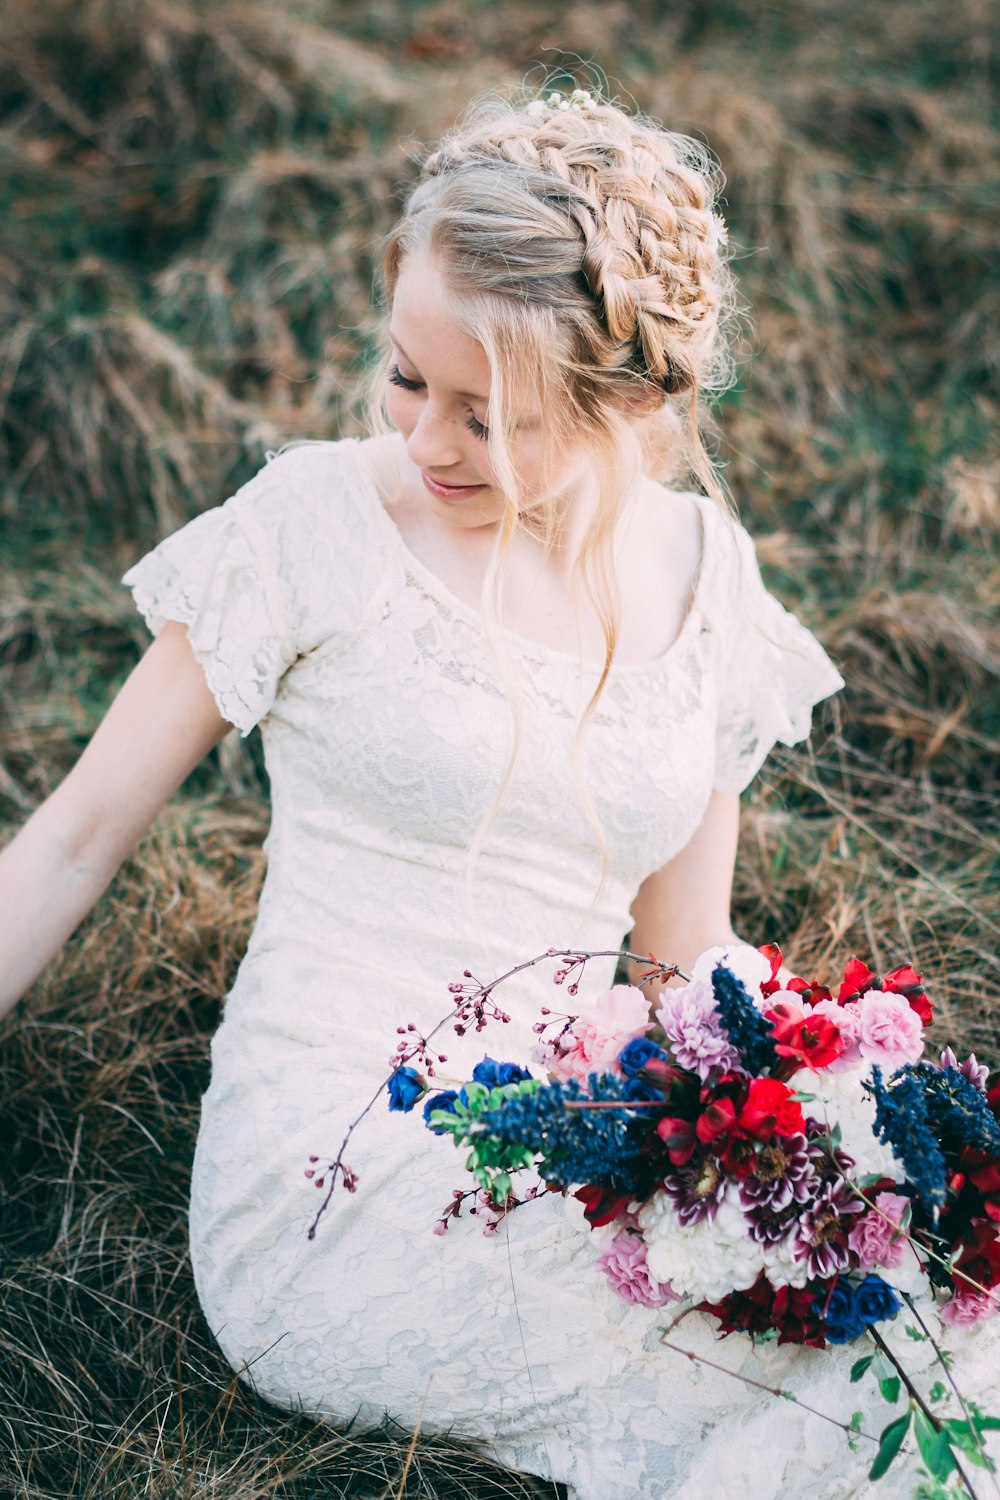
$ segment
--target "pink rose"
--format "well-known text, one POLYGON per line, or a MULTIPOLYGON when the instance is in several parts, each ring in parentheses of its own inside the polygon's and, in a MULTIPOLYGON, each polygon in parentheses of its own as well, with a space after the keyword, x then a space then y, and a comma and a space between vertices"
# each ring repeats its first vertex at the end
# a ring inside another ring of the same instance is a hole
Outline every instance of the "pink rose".
POLYGON ((855 1223, 848 1237, 849 1247, 857 1256, 862 1270, 894 1268, 902 1264, 907 1255, 909 1241, 900 1231, 908 1215, 909 1199, 897 1193, 881 1192, 874 1198, 874 1207, 855 1223))
POLYGON ((942 1323, 958 1327, 967 1327, 993 1317, 999 1309, 997 1300, 992 1296, 985 1293, 978 1293, 968 1289, 964 1290, 958 1289, 950 1299, 941 1306, 939 1313, 942 1323))
POLYGON ((628 1303, 657 1309, 679 1298, 668 1285, 656 1282, 649 1272, 646 1259, 646 1244, 640 1234, 625 1231, 617 1234, 597 1259, 597 1267, 603 1272, 615 1293, 628 1303))
POLYGON ((636 987, 620 985, 612 988, 582 1011, 568 1031, 555 1043, 556 1049, 547 1063, 552 1076, 560 1082, 575 1078, 584 1084, 591 1073, 617 1072, 617 1058, 624 1047, 631 1041, 646 1034, 650 1027, 649 1001, 646 995, 636 987))
POLYGON ((819 1001, 809 1009, 808 1014, 816 1014, 829 1020, 836 1026, 841 1035, 844 1045, 844 1051, 821 1071, 833 1074, 844 1072, 854 1068, 862 1058, 858 1044, 860 1025, 860 1016, 857 1004, 841 1006, 830 999, 819 1001))
POLYGON ((922 1053, 924 1045, 922 1022, 904 996, 870 989, 856 1003, 859 1014, 858 1044, 861 1055, 890 1073, 907 1063, 915 1063, 922 1053))

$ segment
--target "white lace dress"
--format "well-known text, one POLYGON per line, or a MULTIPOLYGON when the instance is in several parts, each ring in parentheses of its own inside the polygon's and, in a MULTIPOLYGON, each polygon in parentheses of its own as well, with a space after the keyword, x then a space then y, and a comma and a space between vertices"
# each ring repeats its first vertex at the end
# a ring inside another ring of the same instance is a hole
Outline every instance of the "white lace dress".
MULTIPOLYGON (((701 500, 703 551, 693 601, 676 643, 655 662, 615 667, 587 741, 588 779, 612 857, 612 879, 596 905, 600 850, 572 789, 571 736, 596 674, 568 655, 509 636, 524 694, 523 739, 513 779, 476 870, 472 911, 466 903, 466 851, 492 801, 507 754, 508 714, 477 615, 408 552, 353 441, 297 445, 282 452, 225 504, 195 518, 124 575, 151 629, 182 620, 221 711, 245 735, 259 723, 273 791, 267 874, 257 922, 215 1037, 193 1173, 190 1225, 192 1263, 205 1317, 232 1365, 269 1400, 337 1421, 397 1422, 480 1440, 508 1466, 565 1482, 579 1500, 727 1495, 728 1500, 859 1495, 865 1465, 833 1427, 657 1345, 662 1316, 618 1302, 593 1269, 595 1243, 569 1203, 550 1197, 513 1215, 493 1240, 466 1216, 440 1238, 431 1229, 463 1176, 460 1155, 409 1117, 377 1107, 356 1134, 347 1159, 360 1178, 356 1195, 338 1190, 313 1242, 306 1235, 320 1196, 303 1175, 310 1155, 335 1152, 348 1124, 385 1075, 399 1025, 433 1026, 451 1006, 447 985, 470 967, 483 979, 551 946, 616 949, 629 926, 629 906, 641 879, 681 849, 699 823, 713 786, 742 790, 777 739, 791 744, 808 734, 811 706, 843 683, 814 638, 763 589, 749 536, 701 500)), ((826 1355, 718 1342, 697 1314, 678 1328, 677 1341, 772 1384, 792 1375, 807 1400, 850 1416, 858 1391, 831 1377, 826 1355)), ((526 1060, 538 1009, 557 993, 539 970, 502 991, 512 1024, 443 1045, 449 1074, 464 1078, 484 1054, 526 1060)), ((613 961, 589 985, 608 985, 613 961)))

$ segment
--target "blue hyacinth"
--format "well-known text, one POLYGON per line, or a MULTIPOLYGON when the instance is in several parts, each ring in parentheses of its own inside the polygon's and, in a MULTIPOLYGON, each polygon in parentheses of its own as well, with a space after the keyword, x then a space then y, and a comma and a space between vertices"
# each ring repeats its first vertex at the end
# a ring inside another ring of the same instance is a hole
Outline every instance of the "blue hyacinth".
POLYGON ((712 971, 712 985, 718 1014, 731 1042, 740 1054, 744 1067, 753 1076, 760 1076, 773 1068, 778 1059, 773 1040, 773 1027, 758 1010, 745 986, 730 970, 719 964, 712 971))
POLYGON ((530 1096, 511 1099, 483 1116, 481 1122, 490 1135, 503 1142, 520 1144, 543 1156, 545 1181, 560 1187, 598 1181, 617 1191, 631 1191, 639 1185, 642 1173, 643 1145, 655 1124, 656 1112, 647 1110, 632 1112, 626 1109, 567 1109, 569 1101, 630 1102, 648 1090, 635 1080, 590 1075, 586 1092, 576 1080, 551 1083, 530 1096))
POLYGON ((945 1202, 947 1174, 946 1164, 928 1114, 927 1097, 921 1080, 908 1068, 901 1069, 893 1077, 891 1086, 883 1081, 881 1068, 873 1066, 871 1084, 866 1086, 876 1100, 875 1135, 890 1145, 894 1156, 901 1162, 910 1183, 935 1219, 945 1202))

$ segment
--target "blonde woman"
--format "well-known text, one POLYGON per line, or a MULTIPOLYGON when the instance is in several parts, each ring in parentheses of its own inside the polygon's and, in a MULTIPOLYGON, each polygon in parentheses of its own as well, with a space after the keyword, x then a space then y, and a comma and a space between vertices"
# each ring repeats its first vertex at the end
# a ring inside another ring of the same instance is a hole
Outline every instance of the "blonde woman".
MULTIPOLYGON (((261 726, 274 803, 259 917, 216 1034, 195 1159, 190 1220, 192 1264, 206 1319, 232 1365, 268 1399, 336 1421, 393 1419, 478 1440, 510 1467, 565 1483, 579 1500, 676 1495, 847 1497, 864 1468, 837 1430, 657 1345, 657 1313, 617 1302, 594 1270, 595 1247, 569 1205, 552 1196, 512 1216, 493 1240, 464 1216, 444 1239, 431 1233, 456 1181, 457 1158, 414 1124, 374 1112, 351 1147, 358 1192, 337 1194, 312 1241, 306 1235, 318 1198, 303 1172, 310 1155, 330 1152, 386 1072, 398 1025, 432 1026, 448 1007, 447 984, 470 966, 486 975, 551 946, 651 950, 684 966, 708 946, 734 943, 729 910, 741 794, 774 744, 807 735, 812 705, 843 685, 818 643, 763 587, 748 534, 729 516, 699 434, 699 398, 727 379, 725 324, 732 302, 712 160, 698 144, 583 93, 475 109, 432 155, 385 252, 386 342, 369 439, 299 444, 278 453, 233 497, 169 537, 124 576, 155 637, 75 768, 0 856, 0 1011, 15 1003, 74 929, 181 781, 225 734, 261 726)), ((794 1373, 805 1398, 850 1417, 851 1395, 822 1359, 729 1343, 725 1361, 773 1384, 794 1373)), ((531 976, 506 988, 503 1035, 448 1039, 446 1072, 465 1078, 485 1049, 525 1060, 543 991, 531 976)), ((685 1327, 687 1346, 718 1360, 710 1329, 685 1327)))

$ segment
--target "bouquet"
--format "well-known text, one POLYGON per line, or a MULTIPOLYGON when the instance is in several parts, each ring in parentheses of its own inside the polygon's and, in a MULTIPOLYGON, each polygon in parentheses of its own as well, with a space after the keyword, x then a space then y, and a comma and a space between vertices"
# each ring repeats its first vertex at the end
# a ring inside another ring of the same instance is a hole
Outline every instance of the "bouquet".
MULTIPOLYGON (((547 959, 556 962, 555 982, 575 999, 586 964, 599 954, 548 952, 483 985, 470 974, 451 987, 454 1009, 428 1037, 404 1027, 384 1087, 392 1110, 410 1114, 420 1102, 425 1126, 463 1151, 472 1186, 455 1190, 434 1228, 442 1235, 468 1202, 491 1234, 509 1213, 548 1193, 572 1194, 598 1238, 596 1269, 623 1300, 680 1316, 695 1311, 716 1321, 719 1333, 823 1348, 864 1340, 850 1379, 874 1378, 884 1399, 908 1404, 881 1432, 869 1475, 880 1479, 912 1431, 927 1478, 920 1495, 975 1494, 969 1468, 994 1469, 982 1437, 1000 1423, 963 1396, 921 1306, 935 1307, 941 1323, 967 1327, 995 1316, 1000 1300, 1000 1076, 946 1048, 935 1063, 925 1058, 924 1032, 933 1014, 919 974, 906 964, 881 977, 852 957, 836 991, 798 977, 782 980, 782 951, 771 946, 708 950, 687 975, 650 957, 640 987, 617 985, 572 1014, 541 1009, 533 1055, 522 1064, 485 1057, 469 1078, 441 1088, 430 1040, 450 1021, 459 1035, 508 1018, 492 997, 504 980, 547 959), (908 1335, 931 1346, 943 1376, 924 1398, 879 1328, 908 1307, 908 1335), (675 976, 685 983, 661 990, 651 1009, 649 992, 675 976)), ((351 1127, 338 1155, 315 1185, 329 1187, 311 1236, 339 1177, 352 1192, 357 1180, 344 1161, 344 1149, 374 1098, 351 1127)), ((857 1412, 847 1434, 867 1437, 857 1412)))

